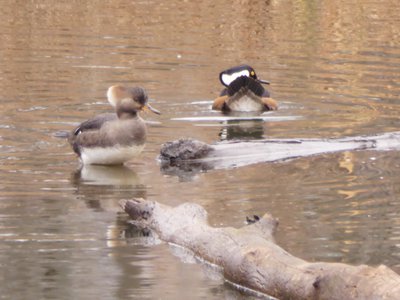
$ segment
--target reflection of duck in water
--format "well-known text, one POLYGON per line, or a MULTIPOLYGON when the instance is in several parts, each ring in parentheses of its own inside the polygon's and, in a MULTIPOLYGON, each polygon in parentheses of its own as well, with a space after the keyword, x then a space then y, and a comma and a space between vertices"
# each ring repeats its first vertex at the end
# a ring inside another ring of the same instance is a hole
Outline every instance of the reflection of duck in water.
POLYGON ((81 168, 73 173, 73 180, 76 185, 87 185, 110 186, 135 186, 139 185, 139 179, 137 175, 133 170, 128 167, 124 165, 115 165, 111 166, 97 165, 83 165, 81 168))
POLYGON ((146 108, 157 114, 161 113, 148 104, 148 97, 146 91, 142 88, 138 87, 128 88, 120 85, 110 86, 107 92, 108 101, 115 107, 116 113, 111 113, 101 114, 80 124, 69 136, 69 141, 75 153, 77 153, 84 164, 101 164, 105 165, 122 164, 136 156, 143 150, 146 139, 146 126, 144 121, 137 113, 146 108))
POLYGON ((221 141, 230 140, 249 140, 264 139, 264 120, 242 120, 244 121, 236 120, 233 121, 228 121, 221 123, 224 125, 221 129, 219 134, 221 141))
POLYGON ((254 69, 247 65, 240 65, 221 72, 219 77, 221 82, 226 88, 221 93, 219 97, 215 99, 212 108, 215 110, 220 110, 224 112, 237 111, 247 112, 256 111, 262 111, 277 110, 277 104, 275 100, 271 98, 269 93, 261 84, 268 84, 270 82, 258 79, 254 69))
POLYGON ((82 165, 81 168, 75 171, 71 175, 71 184, 75 187, 75 192, 79 195, 79 199, 83 200, 87 206, 97 211, 118 211, 119 207, 115 200, 128 197, 136 197, 147 198, 146 186, 140 182, 140 178, 135 172, 135 171, 124 165, 115 165, 111 166, 97 165, 82 165))

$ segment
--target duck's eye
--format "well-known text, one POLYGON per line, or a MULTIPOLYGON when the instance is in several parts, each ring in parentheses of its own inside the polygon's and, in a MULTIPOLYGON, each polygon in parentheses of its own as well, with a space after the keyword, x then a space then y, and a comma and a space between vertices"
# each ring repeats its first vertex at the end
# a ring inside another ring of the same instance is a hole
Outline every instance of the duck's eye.
POLYGON ((255 76, 255 72, 252 70, 250 74, 252 77, 255 76))

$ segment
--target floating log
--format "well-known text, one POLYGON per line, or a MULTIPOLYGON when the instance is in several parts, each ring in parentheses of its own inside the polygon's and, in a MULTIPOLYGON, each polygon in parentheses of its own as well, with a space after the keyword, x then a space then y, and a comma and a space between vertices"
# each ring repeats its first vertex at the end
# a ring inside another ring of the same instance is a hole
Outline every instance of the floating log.
POLYGON ((276 244, 273 236, 279 222, 268 214, 252 220, 251 224, 238 229, 230 227, 216 228, 209 225, 207 219, 207 213, 201 206, 191 203, 186 203, 176 207, 172 207, 155 202, 142 199, 134 199, 121 201, 121 206, 137 226, 151 230, 158 235, 161 240, 181 246, 191 251, 199 258, 220 267, 225 278, 231 282, 254 291, 281 299, 400 299, 400 276, 386 266, 370 267, 365 265, 355 266, 340 263, 308 262, 290 254, 276 244))
POLYGON ((268 139, 260 140, 220 142, 215 144, 209 145, 203 142, 191 139, 182 139, 165 143, 161 148, 159 158, 163 170, 178 167, 185 170, 191 170, 228 169, 228 168, 239 167, 264 162, 284 161, 285 160, 314 155, 344 151, 361 150, 388 151, 388 150, 400 150, 400 132, 392 132, 377 135, 322 139, 309 138, 297 139, 268 139))

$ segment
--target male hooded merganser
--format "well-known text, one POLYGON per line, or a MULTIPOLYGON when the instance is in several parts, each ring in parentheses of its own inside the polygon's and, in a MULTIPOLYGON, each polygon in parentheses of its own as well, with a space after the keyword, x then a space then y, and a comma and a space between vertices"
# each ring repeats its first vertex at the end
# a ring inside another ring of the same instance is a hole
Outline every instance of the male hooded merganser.
POLYGON ((269 93, 261 84, 269 84, 269 82, 264 80, 258 79, 254 69, 248 65, 241 65, 226 70, 220 73, 219 77, 221 82, 226 88, 221 93, 219 97, 215 99, 212 108, 215 110, 220 110, 225 112, 234 111, 248 112, 255 111, 260 111, 277 110, 277 104, 275 100, 271 98, 269 93))
POLYGON ((146 108, 155 113, 160 115, 160 112, 152 107, 147 103, 148 99, 147 93, 143 88, 137 87, 130 88, 119 85, 114 85, 109 88, 107 92, 107 97, 110 104, 115 107, 116 113, 105 113, 97 116, 82 123, 71 132, 68 139, 75 153, 77 153, 84 164, 98 164, 107 165, 122 164, 136 156, 143 150, 146 139, 146 125, 142 118, 138 115, 138 111, 142 110, 146 108))

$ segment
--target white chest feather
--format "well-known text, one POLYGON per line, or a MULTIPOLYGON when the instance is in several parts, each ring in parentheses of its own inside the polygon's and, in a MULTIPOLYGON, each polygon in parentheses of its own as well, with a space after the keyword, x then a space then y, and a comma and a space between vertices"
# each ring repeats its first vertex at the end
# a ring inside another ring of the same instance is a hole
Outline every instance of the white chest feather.
POLYGON ((237 99, 235 99, 227 103, 229 107, 232 111, 240 111, 244 112, 261 111, 265 108, 262 102, 255 99, 246 95, 245 95, 237 99))
POLYGON ((82 149, 81 155, 81 159, 84 164, 91 164, 110 165, 121 164, 132 159, 140 154, 144 147, 144 143, 143 145, 125 146, 108 147, 104 148, 101 147, 87 148, 82 149))

